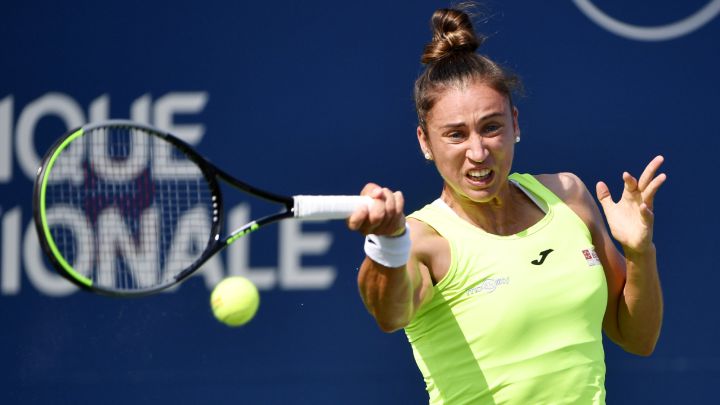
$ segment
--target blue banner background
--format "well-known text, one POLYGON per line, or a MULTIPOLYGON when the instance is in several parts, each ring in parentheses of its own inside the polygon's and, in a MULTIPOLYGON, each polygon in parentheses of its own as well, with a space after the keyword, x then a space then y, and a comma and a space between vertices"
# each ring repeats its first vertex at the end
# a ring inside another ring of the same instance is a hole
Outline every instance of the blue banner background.
MULTIPOLYGON (((328 286, 295 287, 282 282, 280 226, 251 236, 246 265, 275 274, 261 289, 262 304, 255 320, 244 328, 232 329, 215 322, 208 306, 209 292, 219 273, 192 278, 175 291, 141 299, 116 300, 67 289, 48 267, 34 262, 31 197, 33 153, 39 157, 69 124, 51 111, 37 120, 37 126, 19 125, 38 100, 56 97, 67 110, 75 105, 87 120, 90 108, 107 102, 111 118, 128 118, 133 104, 158 125, 163 100, 207 100, 170 116, 176 125, 203 125, 198 149, 216 164, 252 184, 286 194, 356 193, 370 180, 404 192, 409 212, 437 197, 442 184, 433 167, 424 162, 416 142, 412 84, 420 70, 419 57, 430 36, 429 17, 441 2, 300 2, 238 3, 177 1, 170 2, 6 1, 0 7, 0 248, 0 403, 139 403, 378 404, 427 402, 424 386, 403 333, 382 334, 362 306, 355 289, 356 269, 362 258, 362 236, 345 231, 342 223, 304 224, 302 233, 330 235, 332 243, 323 254, 302 256, 302 267, 330 266, 336 276, 328 286)), ((716 286, 718 282, 715 202, 718 196, 712 185, 720 139, 716 116, 720 91, 720 17, 694 31, 667 41, 638 41, 618 36, 593 23, 573 2, 488 1, 489 19, 476 27, 490 37, 481 50, 520 74, 528 91, 518 101, 523 139, 516 150, 515 171, 537 173, 568 171, 578 174, 592 191, 597 180, 605 180, 619 196, 622 170, 638 173, 655 154, 664 154, 669 180, 657 197, 655 237, 666 303, 663 332, 654 356, 639 359, 607 343, 608 403, 707 403, 714 399, 714 385, 720 378, 716 286)), ((635 25, 660 26, 685 18, 710 3, 706 0, 646 0, 624 1, 597 0, 594 4, 613 17, 635 25)), ((226 253, 218 266, 222 275, 236 274, 226 253)))

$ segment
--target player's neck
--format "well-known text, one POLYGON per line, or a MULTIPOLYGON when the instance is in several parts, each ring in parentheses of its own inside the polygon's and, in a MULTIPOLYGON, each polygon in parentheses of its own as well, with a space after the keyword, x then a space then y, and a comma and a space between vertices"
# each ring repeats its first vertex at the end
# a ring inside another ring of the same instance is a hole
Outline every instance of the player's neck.
POLYGON ((534 203, 530 202, 524 194, 508 181, 499 191, 497 195, 488 201, 484 202, 473 201, 466 197, 460 195, 445 185, 441 198, 459 217, 491 234, 502 235, 511 235, 526 229, 538 220, 536 211, 538 210, 534 203))

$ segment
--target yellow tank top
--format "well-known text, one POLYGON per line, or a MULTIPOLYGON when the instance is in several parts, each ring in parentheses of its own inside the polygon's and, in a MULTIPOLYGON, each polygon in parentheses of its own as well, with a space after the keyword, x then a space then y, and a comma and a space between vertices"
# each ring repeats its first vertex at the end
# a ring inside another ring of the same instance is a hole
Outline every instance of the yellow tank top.
POLYGON ((423 306, 405 330, 419 368, 423 375, 432 404, 605 404, 605 368, 601 329, 607 298, 607 287, 603 269, 594 250, 590 233, 583 221, 554 194, 529 174, 514 174, 509 177, 536 201, 547 214, 537 223, 516 235, 502 236, 490 234, 460 218, 446 206, 430 204, 409 216, 428 224, 450 243, 451 263, 446 276, 435 286, 433 299, 423 306))

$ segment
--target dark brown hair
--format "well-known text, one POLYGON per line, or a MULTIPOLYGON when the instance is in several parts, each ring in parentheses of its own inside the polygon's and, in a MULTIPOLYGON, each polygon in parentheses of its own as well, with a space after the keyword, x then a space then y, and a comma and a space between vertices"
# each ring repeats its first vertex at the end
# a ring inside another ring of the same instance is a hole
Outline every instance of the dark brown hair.
POLYGON ((512 93, 521 89, 521 82, 517 76, 507 71, 489 58, 475 52, 486 38, 475 33, 466 4, 456 9, 439 9, 432 15, 431 24, 433 35, 431 42, 426 45, 420 61, 427 66, 415 82, 414 97, 420 125, 426 133, 426 118, 442 91, 453 86, 463 86, 475 81, 486 84, 507 97, 512 106, 512 93))

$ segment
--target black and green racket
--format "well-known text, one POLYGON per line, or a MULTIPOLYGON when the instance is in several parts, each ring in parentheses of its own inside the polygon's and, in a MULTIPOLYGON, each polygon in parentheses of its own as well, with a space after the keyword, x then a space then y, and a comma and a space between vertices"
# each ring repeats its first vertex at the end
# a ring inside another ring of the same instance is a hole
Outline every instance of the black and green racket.
POLYGON ((115 296, 137 296, 157 292, 184 280, 212 256, 239 238, 268 224, 287 218, 310 219, 345 219, 360 205, 368 203, 368 197, 352 196, 283 196, 263 191, 237 179, 211 164, 179 138, 149 126, 122 120, 112 120, 87 125, 69 132, 48 151, 39 168, 33 195, 34 217, 41 246, 53 265, 63 276, 84 289, 115 296), (282 211, 252 221, 222 237, 223 205, 219 179, 244 192, 281 205, 282 211))

